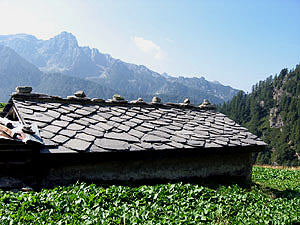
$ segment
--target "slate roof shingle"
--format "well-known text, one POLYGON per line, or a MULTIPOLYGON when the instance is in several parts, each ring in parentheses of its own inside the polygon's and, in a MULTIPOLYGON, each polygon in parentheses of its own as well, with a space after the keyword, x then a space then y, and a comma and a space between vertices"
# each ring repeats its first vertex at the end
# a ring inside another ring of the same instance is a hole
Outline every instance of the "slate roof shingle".
POLYGON ((119 151, 136 151, 170 149, 216 148, 240 146, 263 146, 266 144, 256 136, 250 133, 246 128, 242 127, 221 113, 211 110, 207 110, 187 105, 171 104, 149 104, 139 101, 135 103, 129 103, 125 102, 121 103, 97 101, 92 101, 86 98, 77 100, 75 98, 63 99, 46 95, 30 94, 28 95, 16 94, 12 96, 11 101, 22 120, 28 124, 36 123, 40 131, 40 133, 45 145, 41 153, 92 152, 119 151))

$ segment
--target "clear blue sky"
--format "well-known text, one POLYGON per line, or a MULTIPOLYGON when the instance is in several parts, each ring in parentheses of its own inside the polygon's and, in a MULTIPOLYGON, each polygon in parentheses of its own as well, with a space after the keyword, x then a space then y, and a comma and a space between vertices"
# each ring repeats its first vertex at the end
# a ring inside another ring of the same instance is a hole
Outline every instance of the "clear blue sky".
POLYGON ((252 85, 272 74, 279 73, 282 68, 286 67, 291 69, 300 62, 300 0, 259 0, 255 1, 231 0, 182 1, 170 0, 83 0, 53 0, 49 1, 29 0, 24 1, 10 0, 0 0, 0 34, 29 33, 43 39, 47 39, 63 31, 71 32, 76 36, 80 45, 89 45, 124 61, 145 65, 158 72, 165 72, 174 76, 203 76, 209 80, 216 80, 224 84, 247 91, 251 90, 252 85))

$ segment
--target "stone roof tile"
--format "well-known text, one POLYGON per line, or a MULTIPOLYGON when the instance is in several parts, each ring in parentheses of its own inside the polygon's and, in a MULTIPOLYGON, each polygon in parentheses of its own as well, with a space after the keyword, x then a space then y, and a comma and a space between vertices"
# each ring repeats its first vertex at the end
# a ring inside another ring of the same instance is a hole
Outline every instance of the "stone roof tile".
POLYGON ((67 129, 76 131, 83 130, 85 127, 86 126, 78 124, 76 123, 72 123, 66 127, 67 129))
POLYGON ((106 138, 102 138, 100 139, 96 139, 94 143, 99 147, 105 149, 114 151, 115 150, 129 150, 129 146, 128 142, 119 140, 108 139, 106 138))
POLYGON ((73 118, 65 115, 63 115, 59 118, 62 120, 64 120, 70 122, 74 120, 73 118))
POLYGON ((121 140, 129 142, 140 142, 139 139, 133 136, 128 134, 129 133, 122 132, 124 133, 109 132, 104 135, 105 138, 108 138, 117 140, 121 140))
POLYGON ((134 129, 131 129, 128 133, 133 136, 138 137, 136 138, 140 138, 144 136, 144 133, 134 129))
POLYGON ((58 144, 54 142, 50 139, 44 138, 43 140, 44 146, 51 147, 55 147, 55 149, 58 145, 58 144))
POLYGON ((144 133, 147 133, 153 130, 154 129, 147 128, 143 126, 139 126, 135 128, 137 130, 144 133))
POLYGON ((70 122, 62 120, 55 120, 50 124, 64 128, 68 126, 70 122))
POLYGON ((68 138, 72 138, 76 135, 76 131, 71 130, 67 129, 63 129, 61 130, 60 130, 58 134, 60 134, 70 137, 68 138))
POLYGON ((132 128, 126 125, 121 124, 121 125, 118 126, 118 130, 119 129, 123 131, 127 132, 132 128))
POLYGON ((22 119, 27 123, 36 123, 39 127, 41 136, 45 144, 49 146, 55 146, 56 150, 42 150, 47 152, 58 153, 60 149, 66 152, 82 151, 93 152, 118 151, 122 150, 125 151, 160 150, 167 149, 219 148, 223 146, 262 146, 266 144, 252 134, 246 129, 237 124, 223 114, 210 110, 202 110, 196 107, 191 106, 154 104, 149 104, 145 103, 138 105, 134 103, 100 102, 85 100, 81 102, 78 99, 58 100, 52 97, 40 99, 26 99, 26 95, 23 99, 13 99, 13 103, 18 111, 22 119))
POLYGON ((91 143, 80 139, 72 138, 74 139, 69 139, 64 145, 64 146, 73 150, 80 151, 86 151, 89 147, 91 144, 91 143))
POLYGON ((73 150, 72 150, 63 146, 59 146, 56 148, 44 148, 40 150, 40 153, 44 154, 51 153, 69 153, 73 154, 78 152, 73 150))
POLYGON ((51 132, 45 131, 47 130, 44 130, 40 131, 40 134, 42 138, 50 139, 55 136, 55 134, 51 132))
POLYGON ((59 132, 62 128, 63 127, 53 125, 49 125, 45 127, 42 129, 50 132, 51 132, 55 134, 59 132))
POLYGON ((85 128, 82 132, 83 132, 90 135, 95 136, 97 138, 99 138, 104 136, 104 132, 99 130, 100 129, 96 130, 98 129, 85 128))
POLYGON ((150 134, 146 133, 148 134, 146 134, 142 137, 142 141, 152 143, 158 143, 169 142, 169 140, 167 139, 156 135, 150 134))
POLYGON ((95 140, 97 138, 95 136, 86 134, 84 133, 79 133, 74 137, 77 138, 78 138, 82 140, 87 140, 85 141, 91 142, 95 140))
POLYGON ((51 140, 53 141, 60 144, 65 143, 68 139, 69 141, 69 137, 62 135, 57 135, 51 140))

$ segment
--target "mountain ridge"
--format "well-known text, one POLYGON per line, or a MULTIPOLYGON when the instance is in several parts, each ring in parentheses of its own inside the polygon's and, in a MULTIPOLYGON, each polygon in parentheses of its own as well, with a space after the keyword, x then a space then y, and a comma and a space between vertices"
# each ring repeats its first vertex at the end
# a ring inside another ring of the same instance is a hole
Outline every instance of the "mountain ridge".
POLYGON ((208 81, 203 78, 190 78, 166 76, 166 74, 161 74, 151 70, 143 65, 138 65, 124 62, 119 59, 113 59, 110 55, 101 53, 98 49, 86 46, 82 47, 79 46, 76 37, 72 34, 67 32, 63 32, 47 40, 42 40, 30 35, 23 34, 11 35, 0 35, 0 44, 10 47, 20 55, 34 65, 40 70, 45 73, 55 74, 59 73, 91 81, 101 85, 106 88, 112 89, 116 92, 131 100, 130 98, 138 96, 149 100, 150 96, 157 95, 167 97, 166 101, 172 100, 175 101, 183 101, 184 98, 190 98, 194 104, 200 104, 205 98, 215 103, 221 103, 230 99, 239 91, 228 86, 225 86, 218 83, 208 81))
POLYGON ((75 91, 80 90, 84 90, 91 97, 96 97, 109 98, 116 92, 93 82, 86 80, 61 74, 46 74, 42 72, 35 66, 19 55, 12 49, 8 47, 0 45, 0 77, 4 84, 0 90, 0 97, 2 102, 8 100, 10 94, 15 91, 16 86, 32 86, 35 92, 39 92, 54 95, 59 95, 65 97, 68 95, 72 95, 75 91))

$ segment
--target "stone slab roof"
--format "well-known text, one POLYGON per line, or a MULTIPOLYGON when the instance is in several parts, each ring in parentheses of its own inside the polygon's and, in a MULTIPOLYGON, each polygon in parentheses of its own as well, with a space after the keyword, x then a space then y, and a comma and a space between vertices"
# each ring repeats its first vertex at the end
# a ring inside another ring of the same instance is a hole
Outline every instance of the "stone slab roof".
POLYGON ((66 153, 89 152, 134 151, 156 150, 154 151, 180 149, 220 149, 226 147, 244 147, 248 146, 259 147, 267 145, 246 129, 227 117, 223 114, 212 110, 208 107, 203 109, 185 104, 162 104, 156 99, 155 103, 145 103, 140 100, 128 104, 122 97, 116 100, 106 101, 98 99, 89 99, 84 96, 79 97, 73 96, 67 99, 39 94, 17 94, 13 94, 8 109, 13 109, 22 123, 29 124, 36 124, 39 129, 39 134, 44 143, 41 153, 66 153))

